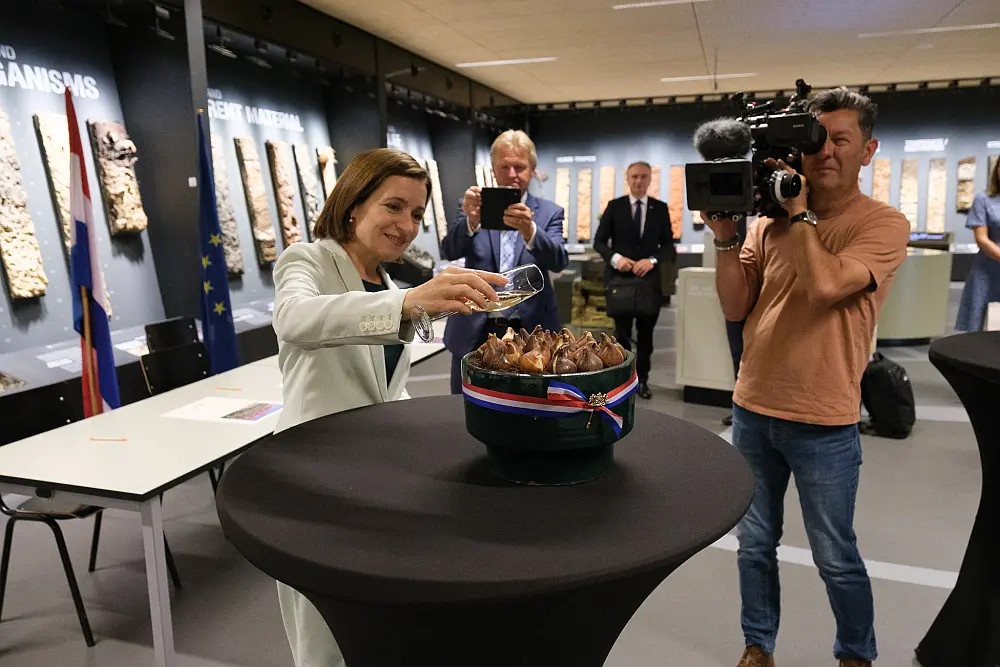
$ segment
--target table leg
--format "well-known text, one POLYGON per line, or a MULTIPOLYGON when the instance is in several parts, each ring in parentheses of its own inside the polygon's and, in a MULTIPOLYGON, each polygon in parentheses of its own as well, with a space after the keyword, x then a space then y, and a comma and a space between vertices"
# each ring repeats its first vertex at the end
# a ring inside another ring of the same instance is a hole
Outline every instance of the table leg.
POLYGON ((144 547, 156 667, 172 667, 176 662, 163 534, 161 501, 158 495, 141 506, 144 547))
POLYGON ((351 667, 407 667, 418 664, 432 664, 436 667, 549 667, 569 664, 575 667, 602 667, 624 627, 645 599, 684 558, 649 572, 557 593, 534 595, 509 600, 434 604, 380 604, 331 599, 306 593, 331 628, 347 665, 351 667))

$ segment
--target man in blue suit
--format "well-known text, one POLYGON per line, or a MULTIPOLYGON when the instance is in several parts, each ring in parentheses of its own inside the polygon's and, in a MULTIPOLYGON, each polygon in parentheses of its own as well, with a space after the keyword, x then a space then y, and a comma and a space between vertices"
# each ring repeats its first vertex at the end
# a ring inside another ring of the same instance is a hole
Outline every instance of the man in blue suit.
POLYGON ((547 278, 542 292, 514 307, 500 312, 449 316, 444 337, 444 345, 452 353, 451 390, 453 394, 461 393, 461 358, 484 343, 491 332, 501 337, 508 327, 532 329, 537 325, 556 332, 562 327, 555 296, 547 274, 564 270, 569 263, 562 234, 564 210, 553 202, 535 197, 527 192, 537 166, 537 152, 534 144, 524 131, 508 130, 497 137, 491 148, 492 167, 498 186, 519 187, 522 193, 521 203, 510 206, 505 212, 504 221, 509 230, 480 230, 480 187, 472 186, 466 191, 459 214, 441 245, 443 257, 449 261, 465 257, 466 268, 500 272, 526 264, 536 264, 547 278))

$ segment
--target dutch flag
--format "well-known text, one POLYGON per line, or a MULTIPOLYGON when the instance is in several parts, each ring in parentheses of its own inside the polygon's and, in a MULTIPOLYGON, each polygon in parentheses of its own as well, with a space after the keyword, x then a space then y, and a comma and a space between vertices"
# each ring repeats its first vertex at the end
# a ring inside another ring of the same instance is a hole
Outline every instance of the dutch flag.
POLYGON ((100 266, 95 225, 80 133, 71 93, 68 87, 65 93, 70 145, 70 213, 74 222, 71 237, 71 279, 73 302, 74 329, 81 335, 84 411, 85 418, 121 406, 109 326, 105 284, 100 266))

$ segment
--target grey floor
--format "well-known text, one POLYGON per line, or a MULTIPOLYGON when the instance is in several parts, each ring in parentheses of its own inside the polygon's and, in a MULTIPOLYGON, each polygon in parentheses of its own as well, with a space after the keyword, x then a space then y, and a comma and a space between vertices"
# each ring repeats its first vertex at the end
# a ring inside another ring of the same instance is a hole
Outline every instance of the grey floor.
MULTIPOLYGON (((857 511, 858 540, 873 576, 881 667, 911 666, 913 650, 945 600, 961 561, 980 495, 980 467, 974 434, 955 395, 927 360, 927 347, 887 350, 888 355, 904 364, 912 378, 921 416, 910 439, 901 441, 864 437, 864 461, 857 511)), ((99 570, 86 574, 91 521, 68 522, 63 525, 98 645, 85 647, 51 536, 43 526, 19 525, 14 545, 10 579, 0 627, 0 666, 134 667, 153 663, 139 518, 135 515, 109 510, 104 523, 99 570)), ((216 517, 209 482, 204 476, 165 495, 165 528, 183 580, 183 591, 171 593, 179 664, 192 667, 291 666, 272 581, 249 565, 224 539, 216 517)), ((733 667, 742 649, 736 569, 731 537, 701 552, 668 578, 640 609, 621 636, 606 665, 616 667, 733 667)), ((814 667, 836 664, 831 655, 833 621, 821 583, 812 565, 793 489, 789 494, 782 562, 783 614, 777 656, 779 665, 814 667)), ((720 421, 726 410, 682 403, 674 382, 673 309, 665 309, 658 328, 651 384, 655 393, 647 407, 691 421, 726 436, 720 421)), ((408 391, 416 397, 447 393, 450 358, 446 352, 414 368, 408 391)))

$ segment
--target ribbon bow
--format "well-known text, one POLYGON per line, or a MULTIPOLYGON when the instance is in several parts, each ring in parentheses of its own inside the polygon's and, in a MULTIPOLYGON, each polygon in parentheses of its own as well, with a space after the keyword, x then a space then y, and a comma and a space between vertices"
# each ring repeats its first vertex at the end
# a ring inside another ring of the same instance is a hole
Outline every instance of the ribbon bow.
POLYGON ((623 424, 623 418, 611 410, 627 400, 636 390, 638 385, 637 375, 634 373, 629 381, 607 393, 597 393, 587 397, 581 390, 569 384, 557 381, 550 381, 546 399, 494 391, 479 387, 463 382, 463 392, 465 400, 478 406, 497 411, 541 417, 560 418, 572 416, 584 412, 597 413, 609 423, 616 435, 620 437, 623 424))

